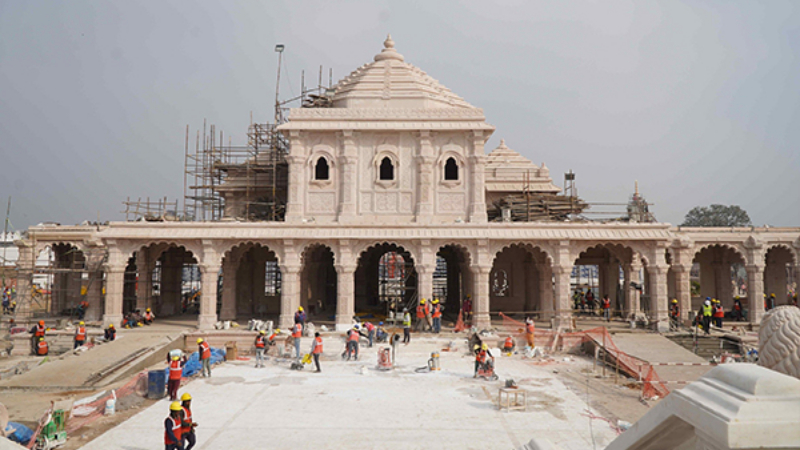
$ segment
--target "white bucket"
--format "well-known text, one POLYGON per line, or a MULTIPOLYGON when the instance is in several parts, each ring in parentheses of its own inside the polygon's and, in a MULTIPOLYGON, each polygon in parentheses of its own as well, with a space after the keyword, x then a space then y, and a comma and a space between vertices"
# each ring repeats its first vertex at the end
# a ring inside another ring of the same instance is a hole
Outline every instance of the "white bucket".
POLYGON ((115 404, 116 400, 112 399, 110 399, 106 401, 104 414, 105 416, 109 416, 114 415, 115 411, 115 404))

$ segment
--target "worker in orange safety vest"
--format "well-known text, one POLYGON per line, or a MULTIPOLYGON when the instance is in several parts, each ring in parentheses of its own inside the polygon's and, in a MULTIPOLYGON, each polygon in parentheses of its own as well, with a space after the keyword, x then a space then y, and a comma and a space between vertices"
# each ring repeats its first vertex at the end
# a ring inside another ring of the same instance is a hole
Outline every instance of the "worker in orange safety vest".
POLYGON ((36 354, 39 356, 45 356, 47 355, 49 351, 49 347, 47 343, 44 339, 45 338, 41 337, 38 342, 37 345, 37 349, 36 354))
POLYGON ((198 355, 202 365, 201 371, 203 377, 211 377, 210 360, 211 356, 210 345, 205 341, 201 338, 197 338, 198 348, 198 355))
POLYGON ((84 345, 86 341, 86 332, 85 323, 82 321, 80 321, 75 334, 74 341, 74 345, 73 350, 84 345))
POLYGON ((515 343, 513 338, 510 334, 504 341, 503 350, 504 353, 512 353, 515 347, 515 343))
POLYGON ((177 398, 177 393, 180 386, 182 375, 183 368, 179 357, 177 356, 173 356, 168 368, 169 369, 168 384, 168 392, 171 401, 175 401, 177 398))
POLYGON ((319 359, 323 351, 323 342, 320 333, 316 331, 312 345, 311 354, 313 358, 316 368, 315 373, 321 372, 321 369, 319 359))
POLYGON ((188 393, 184 393, 181 397, 182 416, 181 421, 181 435, 182 445, 185 445, 184 450, 190 450, 196 445, 196 437, 194 429, 198 424, 193 421, 191 406, 192 396, 188 393))
POLYGON ((165 450, 183 450, 182 427, 182 422, 181 418, 183 411, 180 403, 174 400, 170 405, 169 409, 170 411, 169 415, 165 420, 165 432, 164 436, 165 450))

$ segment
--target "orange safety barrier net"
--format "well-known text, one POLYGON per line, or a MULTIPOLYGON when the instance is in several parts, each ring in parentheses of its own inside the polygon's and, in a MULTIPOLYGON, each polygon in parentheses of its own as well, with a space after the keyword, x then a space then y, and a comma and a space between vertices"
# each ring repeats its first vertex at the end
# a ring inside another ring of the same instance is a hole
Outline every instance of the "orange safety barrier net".
POLYGON ((463 320, 463 311, 459 311, 458 318, 454 328, 455 333, 456 332, 460 332, 465 330, 468 329, 463 320))
MULTIPOLYGON (((619 368, 630 376, 638 379, 643 383, 642 394, 643 398, 665 397, 670 391, 659 377, 653 368, 645 361, 623 352, 615 345, 606 327, 598 327, 589 330, 567 333, 560 333, 549 330, 544 330, 537 328, 534 334, 536 345, 554 351, 560 340, 563 346, 565 341, 572 340, 576 344, 591 341, 596 345, 601 346, 610 355, 619 362, 619 368)), ((501 312, 499 314, 502 319, 501 335, 511 335, 525 345, 525 328, 524 323, 511 318, 501 312)))
MULTIPOLYGON (((135 376, 123 386, 107 393, 90 401, 86 402, 77 401, 69 412, 65 427, 68 435, 104 416, 106 403, 109 400, 116 399, 116 408, 118 409, 126 402, 125 398, 135 395, 141 397, 145 395, 147 388, 147 377, 146 372, 141 372, 135 376)), ((44 423, 51 411, 49 408, 40 420, 40 424, 30 441, 27 448, 32 449, 44 423)))

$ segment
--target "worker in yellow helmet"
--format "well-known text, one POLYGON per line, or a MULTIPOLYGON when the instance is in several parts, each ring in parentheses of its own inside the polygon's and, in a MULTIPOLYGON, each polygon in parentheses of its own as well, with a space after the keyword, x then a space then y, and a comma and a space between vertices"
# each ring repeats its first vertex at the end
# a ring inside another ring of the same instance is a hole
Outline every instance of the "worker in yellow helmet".
POLYGON ((183 450, 182 427, 182 420, 183 409, 181 405, 178 401, 172 401, 169 408, 170 412, 169 415, 165 420, 165 428, 164 441, 166 450, 183 450))
POLYGON ((414 327, 414 331, 420 331, 420 330, 424 331, 425 329, 426 314, 427 310, 426 299, 422 298, 419 302, 418 306, 416 308, 416 321, 414 327))
POLYGON ((85 344, 87 334, 86 332, 85 323, 82 321, 80 321, 75 333, 74 340, 74 345, 73 349, 77 349, 85 344))
POLYGON ((211 353, 210 345, 201 338, 197 338, 199 360, 201 361, 202 367, 201 372, 203 377, 211 377, 210 363, 211 353))
POLYGON ((150 308, 147 308, 145 313, 143 317, 143 320, 144 324, 148 325, 152 323, 154 321, 155 317, 150 308))
POLYGON ((680 314, 680 308, 677 299, 672 299, 670 307, 670 324, 672 328, 676 330, 679 328, 680 314))
POLYGON ((181 431, 181 439, 184 450, 190 450, 196 445, 196 437, 194 429, 198 424, 193 421, 191 406, 192 396, 188 393, 184 393, 181 397, 182 416, 181 423, 182 424, 181 431))
POLYGON ((296 324, 300 324, 303 331, 304 329, 305 331, 307 317, 303 307, 301 306, 300 306, 294 316, 294 323, 296 324))

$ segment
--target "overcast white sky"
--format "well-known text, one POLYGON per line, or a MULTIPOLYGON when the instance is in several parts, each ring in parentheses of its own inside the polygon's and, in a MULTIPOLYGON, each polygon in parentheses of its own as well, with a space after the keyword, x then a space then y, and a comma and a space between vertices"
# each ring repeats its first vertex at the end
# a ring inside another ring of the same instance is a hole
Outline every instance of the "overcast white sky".
POLYGON ((281 88, 286 94, 299 91, 300 70, 316 73, 320 64, 333 69, 335 81, 374 57, 389 31, 406 59, 485 112, 488 121, 498 128, 486 148, 489 152, 503 137, 508 145, 539 164, 544 161, 559 186, 566 170, 576 171, 580 196, 592 202, 626 202, 636 180, 659 220, 679 224, 690 207, 715 203, 741 205, 756 224, 800 227, 800 2, 679 1, 591 2, 574 1, 366 2, 168 2, 29 2, 0 0, 0 203, 13 196, 12 223, 17 230, 47 220, 69 225, 84 220, 121 220, 125 196, 182 198, 185 126, 202 127, 204 117, 242 144, 251 111, 259 122, 271 118, 276 68, 275 43, 286 44, 286 70, 281 88))

